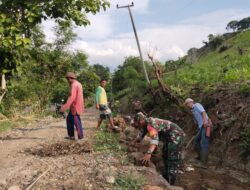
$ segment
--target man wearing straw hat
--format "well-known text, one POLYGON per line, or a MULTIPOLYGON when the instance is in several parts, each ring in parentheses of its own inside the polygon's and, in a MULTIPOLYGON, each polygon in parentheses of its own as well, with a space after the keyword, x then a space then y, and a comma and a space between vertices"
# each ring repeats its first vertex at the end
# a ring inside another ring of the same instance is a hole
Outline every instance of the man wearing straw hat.
POLYGON ((70 91, 68 99, 66 103, 61 107, 60 112, 64 112, 65 110, 70 109, 69 113, 66 119, 68 136, 66 138, 71 140, 75 140, 74 131, 74 127, 75 125, 78 136, 78 139, 82 139, 84 137, 83 134, 83 128, 80 116, 83 112, 84 108, 84 104, 83 89, 81 83, 76 80, 76 76, 74 72, 69 72, 66 74, 66 78, 68 82, 70 87, 70 91))

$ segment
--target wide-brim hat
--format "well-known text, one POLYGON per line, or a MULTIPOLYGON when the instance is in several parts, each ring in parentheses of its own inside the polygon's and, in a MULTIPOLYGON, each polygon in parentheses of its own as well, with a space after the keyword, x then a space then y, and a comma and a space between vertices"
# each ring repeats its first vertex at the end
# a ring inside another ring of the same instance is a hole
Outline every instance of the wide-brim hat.
POLYGON ((67 72, 66 77, 67 78, 71 78, 76 79, 76 76, 74 72, 67 72))

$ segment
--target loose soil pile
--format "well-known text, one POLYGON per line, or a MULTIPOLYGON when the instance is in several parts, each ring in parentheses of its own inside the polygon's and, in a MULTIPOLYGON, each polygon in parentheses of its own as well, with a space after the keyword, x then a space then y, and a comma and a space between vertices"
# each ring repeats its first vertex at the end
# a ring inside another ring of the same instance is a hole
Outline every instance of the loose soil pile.
POLYGON ((89 142, 84 141, 84 142, 79 141, 75 142, 74 141, 70 142, 71 141, 67 142, 63 141, 62 142, 58 142, 54 144, 48 145, 41 145, 41 147, 30 148, 25 151, 26 152, 30 154, 35 155, 42 157, 54 157, 64 155, 75 154, 79 154, 90 153, 92 150, 92 148, 89 142))

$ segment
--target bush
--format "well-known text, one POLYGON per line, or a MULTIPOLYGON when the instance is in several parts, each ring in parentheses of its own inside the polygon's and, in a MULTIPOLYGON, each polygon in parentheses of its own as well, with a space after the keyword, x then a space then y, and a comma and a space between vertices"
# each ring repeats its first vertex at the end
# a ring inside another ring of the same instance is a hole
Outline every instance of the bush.
POLYGON ((219 48, 219 53, 221 53, 227 50, 228 48, 228 46, 224 45, 223 45, 219 48))
POLYGON ((240 154, 243 159, 245 159, 250 156, 250 128, 246 128, 244 131, 241 141, 240 146, 240 154))
POLYGON ((248 84, 244 83, 245 84, 241 84, 239 87, 238 91, 241 96, 246 97, 250 95, 250 86, 248 84))

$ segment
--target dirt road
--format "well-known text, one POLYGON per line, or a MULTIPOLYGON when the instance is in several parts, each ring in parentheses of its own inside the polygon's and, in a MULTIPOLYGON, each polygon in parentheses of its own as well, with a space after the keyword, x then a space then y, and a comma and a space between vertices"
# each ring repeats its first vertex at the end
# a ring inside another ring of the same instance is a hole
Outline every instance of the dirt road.
POLYGON ((85 130, 85 140, 69 141, 63 138, 66 136, 66 128, 65 119, 56 119, 50 118, 41 120, 34 124, 13 129, 0 135, 0 154, 1 152, 0 163, 1 167, 0 172, 0 189, 7 189, 14 186, 24 190, 35 181, 43 172, 47 171, 45 175, 34 185, 32 189, 84 189, 106 189, 101 185, 95 182, 93 176, 97 176, 95 168, 101 167, 105 167, 105 163, 109 162, 109 156, 105 159, 97 153, 89 153, 91 150, 91 144, 95 129, 96 120, 95 116, 97 116, 94 110, 89 109, 84 115, 83 118, 85 130), (105 162, 97 162, 100 160, 105 160, 105 162))

